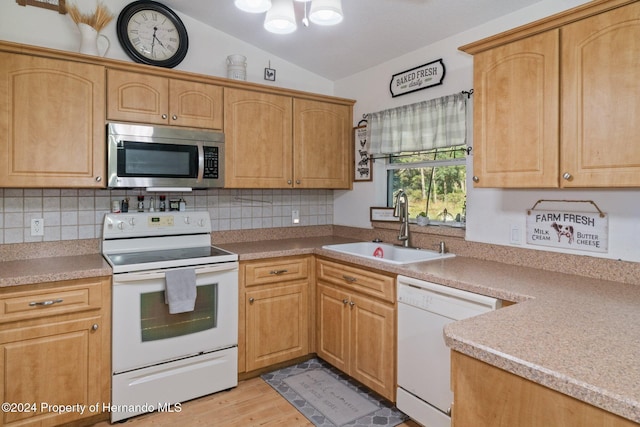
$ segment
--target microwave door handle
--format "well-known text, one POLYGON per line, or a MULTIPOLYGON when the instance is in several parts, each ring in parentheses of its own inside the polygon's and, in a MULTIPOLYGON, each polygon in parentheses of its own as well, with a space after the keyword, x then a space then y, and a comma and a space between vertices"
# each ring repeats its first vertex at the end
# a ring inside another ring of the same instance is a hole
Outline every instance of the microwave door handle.
POLYGON ((204 176, 205 160, 204 149, 204 145, 202 141, 198 141, 200 142, 197 142, 198 154, 198 168, 197 181, 199 182, 203 182, 204 176))

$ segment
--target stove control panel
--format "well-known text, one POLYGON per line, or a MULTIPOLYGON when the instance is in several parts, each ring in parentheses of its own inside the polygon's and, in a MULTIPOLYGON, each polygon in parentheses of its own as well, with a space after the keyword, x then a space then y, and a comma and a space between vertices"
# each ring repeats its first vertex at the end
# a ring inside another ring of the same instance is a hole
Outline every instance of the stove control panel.
POLYGON ((122 213, 118 214, 114 213, 109 213, 105 215, 103 227, 103 239, 138 237, 194 234, 211 233, 211 220, 208 212, 204 211, 182 212, 171 211, 167 212, 122 213))

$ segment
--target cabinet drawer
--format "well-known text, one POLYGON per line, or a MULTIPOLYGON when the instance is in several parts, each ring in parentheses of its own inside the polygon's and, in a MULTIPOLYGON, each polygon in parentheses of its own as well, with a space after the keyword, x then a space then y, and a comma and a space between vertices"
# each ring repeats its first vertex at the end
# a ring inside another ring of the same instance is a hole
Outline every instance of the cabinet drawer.
POLYGON ((325 260, 317 260, 317 277, 318 281, 322 281, 346 287, 353 290, 391 302, 395 302, 396 289, 395 288, 395 276, 389 276, 374 272, 325 260))
POLYGON ((263 261, 247 263, 244 268, 245 274, 245 282, 246 286, 253 286, 307 278, 309 273, 309 257, 301 257, 299 258, 268 259, 263 261))
POLYGON ((102 281, 98 279, 88 281, 85 279, 81 281, 68 281, 57 287, 50 287, 46 289, 26 290, 11 292, 0 295, 0 323, 39 318, 48 316, 78 312, 88 310, 99 310, 102 306, 102 281))

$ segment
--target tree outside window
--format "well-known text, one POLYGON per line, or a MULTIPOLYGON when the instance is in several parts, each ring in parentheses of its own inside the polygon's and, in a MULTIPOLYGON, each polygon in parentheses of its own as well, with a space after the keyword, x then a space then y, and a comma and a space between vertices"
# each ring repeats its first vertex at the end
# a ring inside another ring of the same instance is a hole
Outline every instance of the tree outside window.
POLYGON ((387 173, 387 188, 388 206, 393 206, 397 192, 402 188, 409 197, 409 213, 412 220, 422 213, 426 213, 431 222, 465 223, 466 218, 466 146, 458 146, 415 153, 402 153, 388 157, 386 165, 387 173))

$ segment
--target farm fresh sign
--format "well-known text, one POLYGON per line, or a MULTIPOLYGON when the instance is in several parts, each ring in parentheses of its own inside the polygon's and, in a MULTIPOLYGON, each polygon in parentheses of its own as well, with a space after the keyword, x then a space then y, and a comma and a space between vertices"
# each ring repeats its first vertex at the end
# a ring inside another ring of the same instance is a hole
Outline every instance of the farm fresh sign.
POLYGON ((434 86, 442 84, 445 74, 445 67, 442 59, 440 59, 393 75, 390 85, 390 91, 393 97, 402 95, 434 86))
POLYGON ((552 211, 532 210, 527 213, 527 228, 526 232, 528 244, 604 253, 608 252, 608 218, 606 214, 563 211, 552 211))

